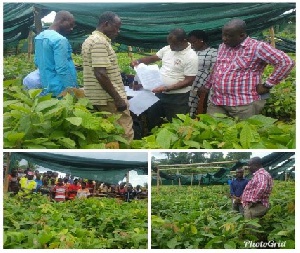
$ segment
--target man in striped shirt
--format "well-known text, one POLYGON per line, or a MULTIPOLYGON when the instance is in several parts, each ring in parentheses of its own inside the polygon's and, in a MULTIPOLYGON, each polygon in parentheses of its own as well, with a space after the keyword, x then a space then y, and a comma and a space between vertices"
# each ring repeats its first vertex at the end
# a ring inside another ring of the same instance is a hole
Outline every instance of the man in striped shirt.
POLYGON ((216 113, 221 113, 233 117, 237 117, 241 119, 245 119, 260 113, 265 104, 264 96, 269 93, 273 86, 278 84, 285 78, 286 78, 294 66, 294 61, 287 55, 283 52, 273 47, 267 43, 250 38, 246 33, 246 25, 244 21, 239 19, 233 19, 223 26, 222 33, 222 37, 223 43, 219 46, 217 59, 212 72, 204 87, 199 90, 199 92, 207 92, 211 87, 214 92, 207 110, 208 114, 212 115, 216 113), (262 81, 262 77, 265 67, 269 64, 274 66, 274 70, 266 80, 262 81))
POLYGON ((116 114, 122 114, 118 121, 118 122, 124 129, 126 138, 130 141, 133 139, 132 119, 130 113, 126 94, 120 71, 116 54, 111 45, 111 40, 115 38, 119 33, 121 22, 120 18, 113 12, 105 12, 100 16, 97 28, 84 42, 82 46, 83 70, 83 75, 85 95, 90 99, 95 109, 116 114))
POLYGON ((242 195, 241 199, 244 209, 244 217, 247 219, 251 219, 258 218, 264 216, 269 208, 269 197, 271 193, 273 185, 273 181, 271 175, 263 168, 261 158, 259 157, 255 157, 250 160, 248 164, 249 170, 253 175, 252 179, 248 183, 245 188, 242 195))

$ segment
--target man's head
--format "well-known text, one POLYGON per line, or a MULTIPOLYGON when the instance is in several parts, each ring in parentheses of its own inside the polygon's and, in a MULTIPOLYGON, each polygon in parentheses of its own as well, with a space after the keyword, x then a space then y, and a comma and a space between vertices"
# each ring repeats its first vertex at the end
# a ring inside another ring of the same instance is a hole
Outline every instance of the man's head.
POLYGON ((243 20, 239 19, 232 19, 232 20, 225 24, 222 29, 222 37, 223 43, 231 47, 235 47, 242 43, 246 38, 247 37, 246 30, 246 24, 243 20))
POLYGON ((51 26, 51 28, 58 32, 60 34, 64 36, 72 32, 73 29, 75 25, 75 20, 73 16, 70 12, 66 11, 61 11, 57 12, 55 17, 54 22, 51 26))
POLYGON ((248 170, 252 173, 256 172, 259 169, 263 167, 262 165, 262 161, 260 157, 254 157, 250 159, 248 163, 248 170))
POLYGON ((192 30, 188 35, 188 39, 190 43, 192 48, 196 51, 201 51, 207 45, 208 41, 208 35, 204 32, 206 31, 200 30, 192 30))
POLYGON ((236 169, 236 178, 238 179, 242 179, 244 176, 244 169, 243 168, 240 168, 236 169))
POLYGON ((86 188, 86 182, 82 182, 81 184, 81 188, 84 189, 86 188))
POLYGON ((108 38, 113 39, 117 37, 120 31, 121 24, 121 20, 119 16, 113 12, 108 11, 106 12, 105 12, 100 16, 98 24, 97 29, 108 37, 108 38))
POLYGON ((27 175, 28 180, 32 180, 34 177, 34 172, 33 171, 29 171, 28 170, 27 175))
POLYGON ((183 29, 179 28, 178 28, 171 30, 167 38, 167 41, 172 51, 181 51, 188 47, 187 38, 186 32, 183 29))
POLYGON ((64 182, 62 178, 58 178, 57 185, 62 186, 64 182))

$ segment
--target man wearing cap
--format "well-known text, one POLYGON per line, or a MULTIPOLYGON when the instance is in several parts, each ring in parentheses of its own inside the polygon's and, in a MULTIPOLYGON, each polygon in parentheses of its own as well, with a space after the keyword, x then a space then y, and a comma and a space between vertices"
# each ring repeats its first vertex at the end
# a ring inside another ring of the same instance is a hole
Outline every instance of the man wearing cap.
POLYGON ((259 218, 265 215, 270 206, 269 201, 269 197, 271 193, 273 185, 273 181, 271 175, 263 168, 261 158, 259 157, 255 157, 250 159, 248 165, 249 166, 248 170, 253 174, 252 178, 246 186, 243 193, 241 198, 244 209, 244 219, 250 219, 259 218))
POLYGON ((248 183, 248 180, 244 178, 244 169, 242 168, 238 168, 236 171, 236 179, 231 182, 230 187, 230 193, 232 200, 232 209, 242 214, 243 214, 244 211, 243 208, 241 201, 241 197, 245 188, 248 183))

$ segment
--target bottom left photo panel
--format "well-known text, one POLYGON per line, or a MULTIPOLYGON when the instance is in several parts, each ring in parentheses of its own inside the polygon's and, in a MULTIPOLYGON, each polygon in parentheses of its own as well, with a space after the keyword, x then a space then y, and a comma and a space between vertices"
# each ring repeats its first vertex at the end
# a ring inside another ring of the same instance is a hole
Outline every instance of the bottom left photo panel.
POLYGON ((3 249, 148 249, 148 152, 109 152, 3 152, 3 249))

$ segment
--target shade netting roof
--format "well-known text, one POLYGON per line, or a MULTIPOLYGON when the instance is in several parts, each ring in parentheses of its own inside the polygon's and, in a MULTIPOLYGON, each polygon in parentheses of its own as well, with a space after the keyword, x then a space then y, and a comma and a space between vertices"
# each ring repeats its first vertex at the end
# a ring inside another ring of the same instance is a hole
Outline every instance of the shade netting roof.
MULTIPOLYGON (((197 184, 200 182, 201 185, 218 184, 225 184, 231 176, 230 171, 234 171, 238 168, 246 164, 247 166, 248 160, 240 160, 232 166, 225 168, 223 167, 212 173, 200 174, 187 175, 181 174, 169 174, 163 170, 159 173, 163 185, 178 184, 180 178, 180 183, 183 185, 197 184)), ((295 178, 295 152, 274 152, 262 158, 262 163, 264 168, 271 174, 272 178, 280 180, 284 180, 285 176, 285 172, 287 172, 291 178, 295 178)), ((157 177, 152 175, 152 184, 156 184, 157 177)), ((157 168, 153 168, 153 172, 157 172, 157 168)))
POLYGON ((64 155, 51 153, 39 152, 12 152, 11 155, 11 161, 19 160, 24 159, 30 162, 51 170, 58 171, 64 173, 68 173, 78 177, 95 180, 97 180, 109 183, 116 183, 124 179, 127 172, 131 170, 135 170, 139 174, 148 175, 148 162, 132 161, 128 161, 105 159, 86 158, 84 157, 64 155))
POLYGON ((17 36, 17 39, 24 38, 33 24, 33 13, 34 7, 39 8, 44 16, 51 11, 68 10, 74 15, 76 23, 76 28, 70 39, 76 39, 76 41, 81 42, 94 30, 98 22, 99 15, 105 11, 112 11, 118 14, 122 20, 122 26, 116 42, 127 45, 145 48, 158 49, 166 44, 166 37, 170 30, 176 28, 183 28, 188 32, 195 29, 204 29, 209 35, 211 44, 219 44, 221 41, 221 27, 232 18, 240 18, 246 21, 249 35, 260 33, 263 30, 277 24, 281 24, 287 22, 290 16, 295 16, 295 12, 284 14, 285 12, 296 8, 296 4, 287 2, 278 3, 224 3, 195 3, 183 2, 171 3, 166 3, 34 3, 30 4, 18 3, 4 3, 4 43, 11 41, 17 36))

